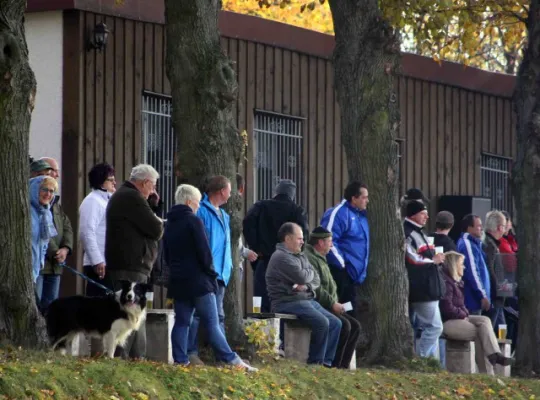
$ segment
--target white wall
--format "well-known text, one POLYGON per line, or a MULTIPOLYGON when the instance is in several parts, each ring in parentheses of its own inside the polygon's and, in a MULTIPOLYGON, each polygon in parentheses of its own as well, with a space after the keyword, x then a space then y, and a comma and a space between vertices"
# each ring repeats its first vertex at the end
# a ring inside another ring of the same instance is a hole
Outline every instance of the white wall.
POLYGON ((30 130, 30 155, 36 158, 45 156, 55 158, 60 163, 60 169, 67 167, 62 165, 61 159, 62 147, 62 96, 63 74, 63 15, 61 11, 30 13, 25 15, 25 23, 26 35, 29 51, 30 64, 36 77, 37 85, 37 90, 35 106, 32 116, 30 130))

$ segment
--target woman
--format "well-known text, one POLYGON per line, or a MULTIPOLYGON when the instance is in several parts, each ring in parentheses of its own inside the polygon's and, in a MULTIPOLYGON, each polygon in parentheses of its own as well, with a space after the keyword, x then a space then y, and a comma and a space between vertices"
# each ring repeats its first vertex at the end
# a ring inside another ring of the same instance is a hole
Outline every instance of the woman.
POLYGON ((39 176, 29 180, 30 216, 31 214, 31 240, 32 262, 32 273, 34 285, 42 268, 43 268, 50 238, 56 236, 57 232, 54 226, 52 214, 50 211, 50 205, 55 193, 58 189, 58 185, 55 179, 49 176, 39 176))
POLYGON ((518 249, 518 245, 515 236, 512 222, 511 217, 508 212, 504 211, 502 212, 506 219, 506 228, 505 232, 503 236, 499 241, 499 250, 502 255, 502 260, 506 273, 513 273, 517 268, 517 260, 516 256, 518 249))
POLYGON ((512 359, 502 355, 489 318, 484 316, 470 315, 464 304, 463 284, 462 280, 464 269, 464 256, 456 252, 447 252, 445 255, 445 262, 443 270, 443 274, 446 286, 446 293, 444 297, 440 302, 441 315, 443 322, 443 332, 449 339, 475 341, 476 361, 481 373, 486 373, 493 376, 493 365, 498 364, 506 366, 511 364, 512 359))
MULTIPOLYGON (((94 166, 90 171, 88 175, 89 183, 92 190, 85 198, 81 204, 79 210, 80 219, 79 228, 79 234, 81 241, 84 254, 83 262, 85 274, 90 278, 107 287, 111 287, 111 283, 106 275, 105 257, 106 209, 110 197, 115 191, 115 171, 113 167, 106 163, 101 163, 94 166)), ((87 282, 86 291, 86 296, 101 296, 105 295, 105 291, 93 284, 87 282)))
POLYGON ((175 204, 168 213, 163 242, 164 258, 170 269, 168 296, 174 300, 175 322, 171 335, 173 350, 173 358, 176 364, 189 365, 189 359, 187 355, 189 331, 194 312, 198 314, 202 323, 206 325, 209 341, 218 360, 247 370, 251 372, 258 370, 247 364, 235 353, 230 349, 224 334, 220 327, 216 300, 217 284, 216 279, 217 275, 213 267, 212 255, 202 222, 195 214, 200 206, 201 194, 198 189, 190 185, 180 185, 177 189, 175 195, 175 204))

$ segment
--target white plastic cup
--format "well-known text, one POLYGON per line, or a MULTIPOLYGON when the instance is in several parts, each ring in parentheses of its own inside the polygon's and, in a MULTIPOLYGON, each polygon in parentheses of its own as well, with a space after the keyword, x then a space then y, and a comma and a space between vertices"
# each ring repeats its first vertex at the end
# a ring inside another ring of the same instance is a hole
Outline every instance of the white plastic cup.
POLYGON ((427 237, 427 241, 430 246, 433 246, 434 244, 434 237, 427 237))
POLYGON ((262 297, 253 297, 253 313, 261 313, 261 309, 262 297))
POLYGON ((442 246, 438 246, 436 247, 435 248, 435 253, 437 254, 444 253, 444 247, 442 246))
POLYGON ((351 302, 346 302, 348 303, 343 304, 343 308, 345 311, 346 312, 351 311, 353 308, 351 302))
POLYGON ((147 301, 146 306, 147 309, 152 309, 153 307, 154 293, 152 292, 147 292, 145 296, 147 301))
POLYGON ((501 340, 506 340, 507 334, 507 325, 505 324, 499 324, 498 327, 498 339, 501 340))

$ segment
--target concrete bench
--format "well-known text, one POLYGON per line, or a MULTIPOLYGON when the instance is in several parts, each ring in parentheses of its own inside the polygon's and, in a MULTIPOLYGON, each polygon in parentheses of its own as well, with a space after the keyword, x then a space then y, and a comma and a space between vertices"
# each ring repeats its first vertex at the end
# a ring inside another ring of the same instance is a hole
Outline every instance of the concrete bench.
POLYGON ((149 360, 165 362, 166 363, 173 364, 171 335, 174 324, 174 311, 170 309, 147 309, 146 326, 146 348, 146 356, 149 360))
MULTIPOLYGON (((246 317, 254 319, 263 319, 271 321, 268 325, 278 328, 274 331, 279 333, 280 322, 283 321, 284 327, 284 346, 285 358, 294 359, 306 364, 308 358, 311 333, 311 329, 296 316, 291 314, 271 313, 248 313, 246 317)), ((356 370, 356 353, 354 353, 349 369, 356 370)), ((279 335, 274 342, 279 344, 279 335)))
MULTIPOLYGON (((447 338, 449 337, 442 336, 440 339, 440 345, 442 350, 444 347, 444 362, 443 366, 450 372, 466 374, 478 373, 478 368, 475 359, 475 345, 474 341, 460 341, 447 338)), ((498 340, 499 346, 502 354, 507 357, 511 357, 511 340, 498 340)), ((495 365, 493 369, 495 375, 510 377, 511 375, 511 366, 507 366, 495 365)))

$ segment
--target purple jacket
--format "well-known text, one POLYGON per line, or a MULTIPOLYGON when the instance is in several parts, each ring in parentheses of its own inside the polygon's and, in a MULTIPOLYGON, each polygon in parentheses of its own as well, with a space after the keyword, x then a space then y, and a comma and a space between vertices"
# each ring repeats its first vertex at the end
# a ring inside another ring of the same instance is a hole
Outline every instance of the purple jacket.
POLYGON ((441 315, 443 322, 455 319, 464 319, 470 315, 465 305, 463 289, 463 282, 457 282, 444 271, 443 275, 446 287, 446 292, 444 298, 439 303, 441 315))

